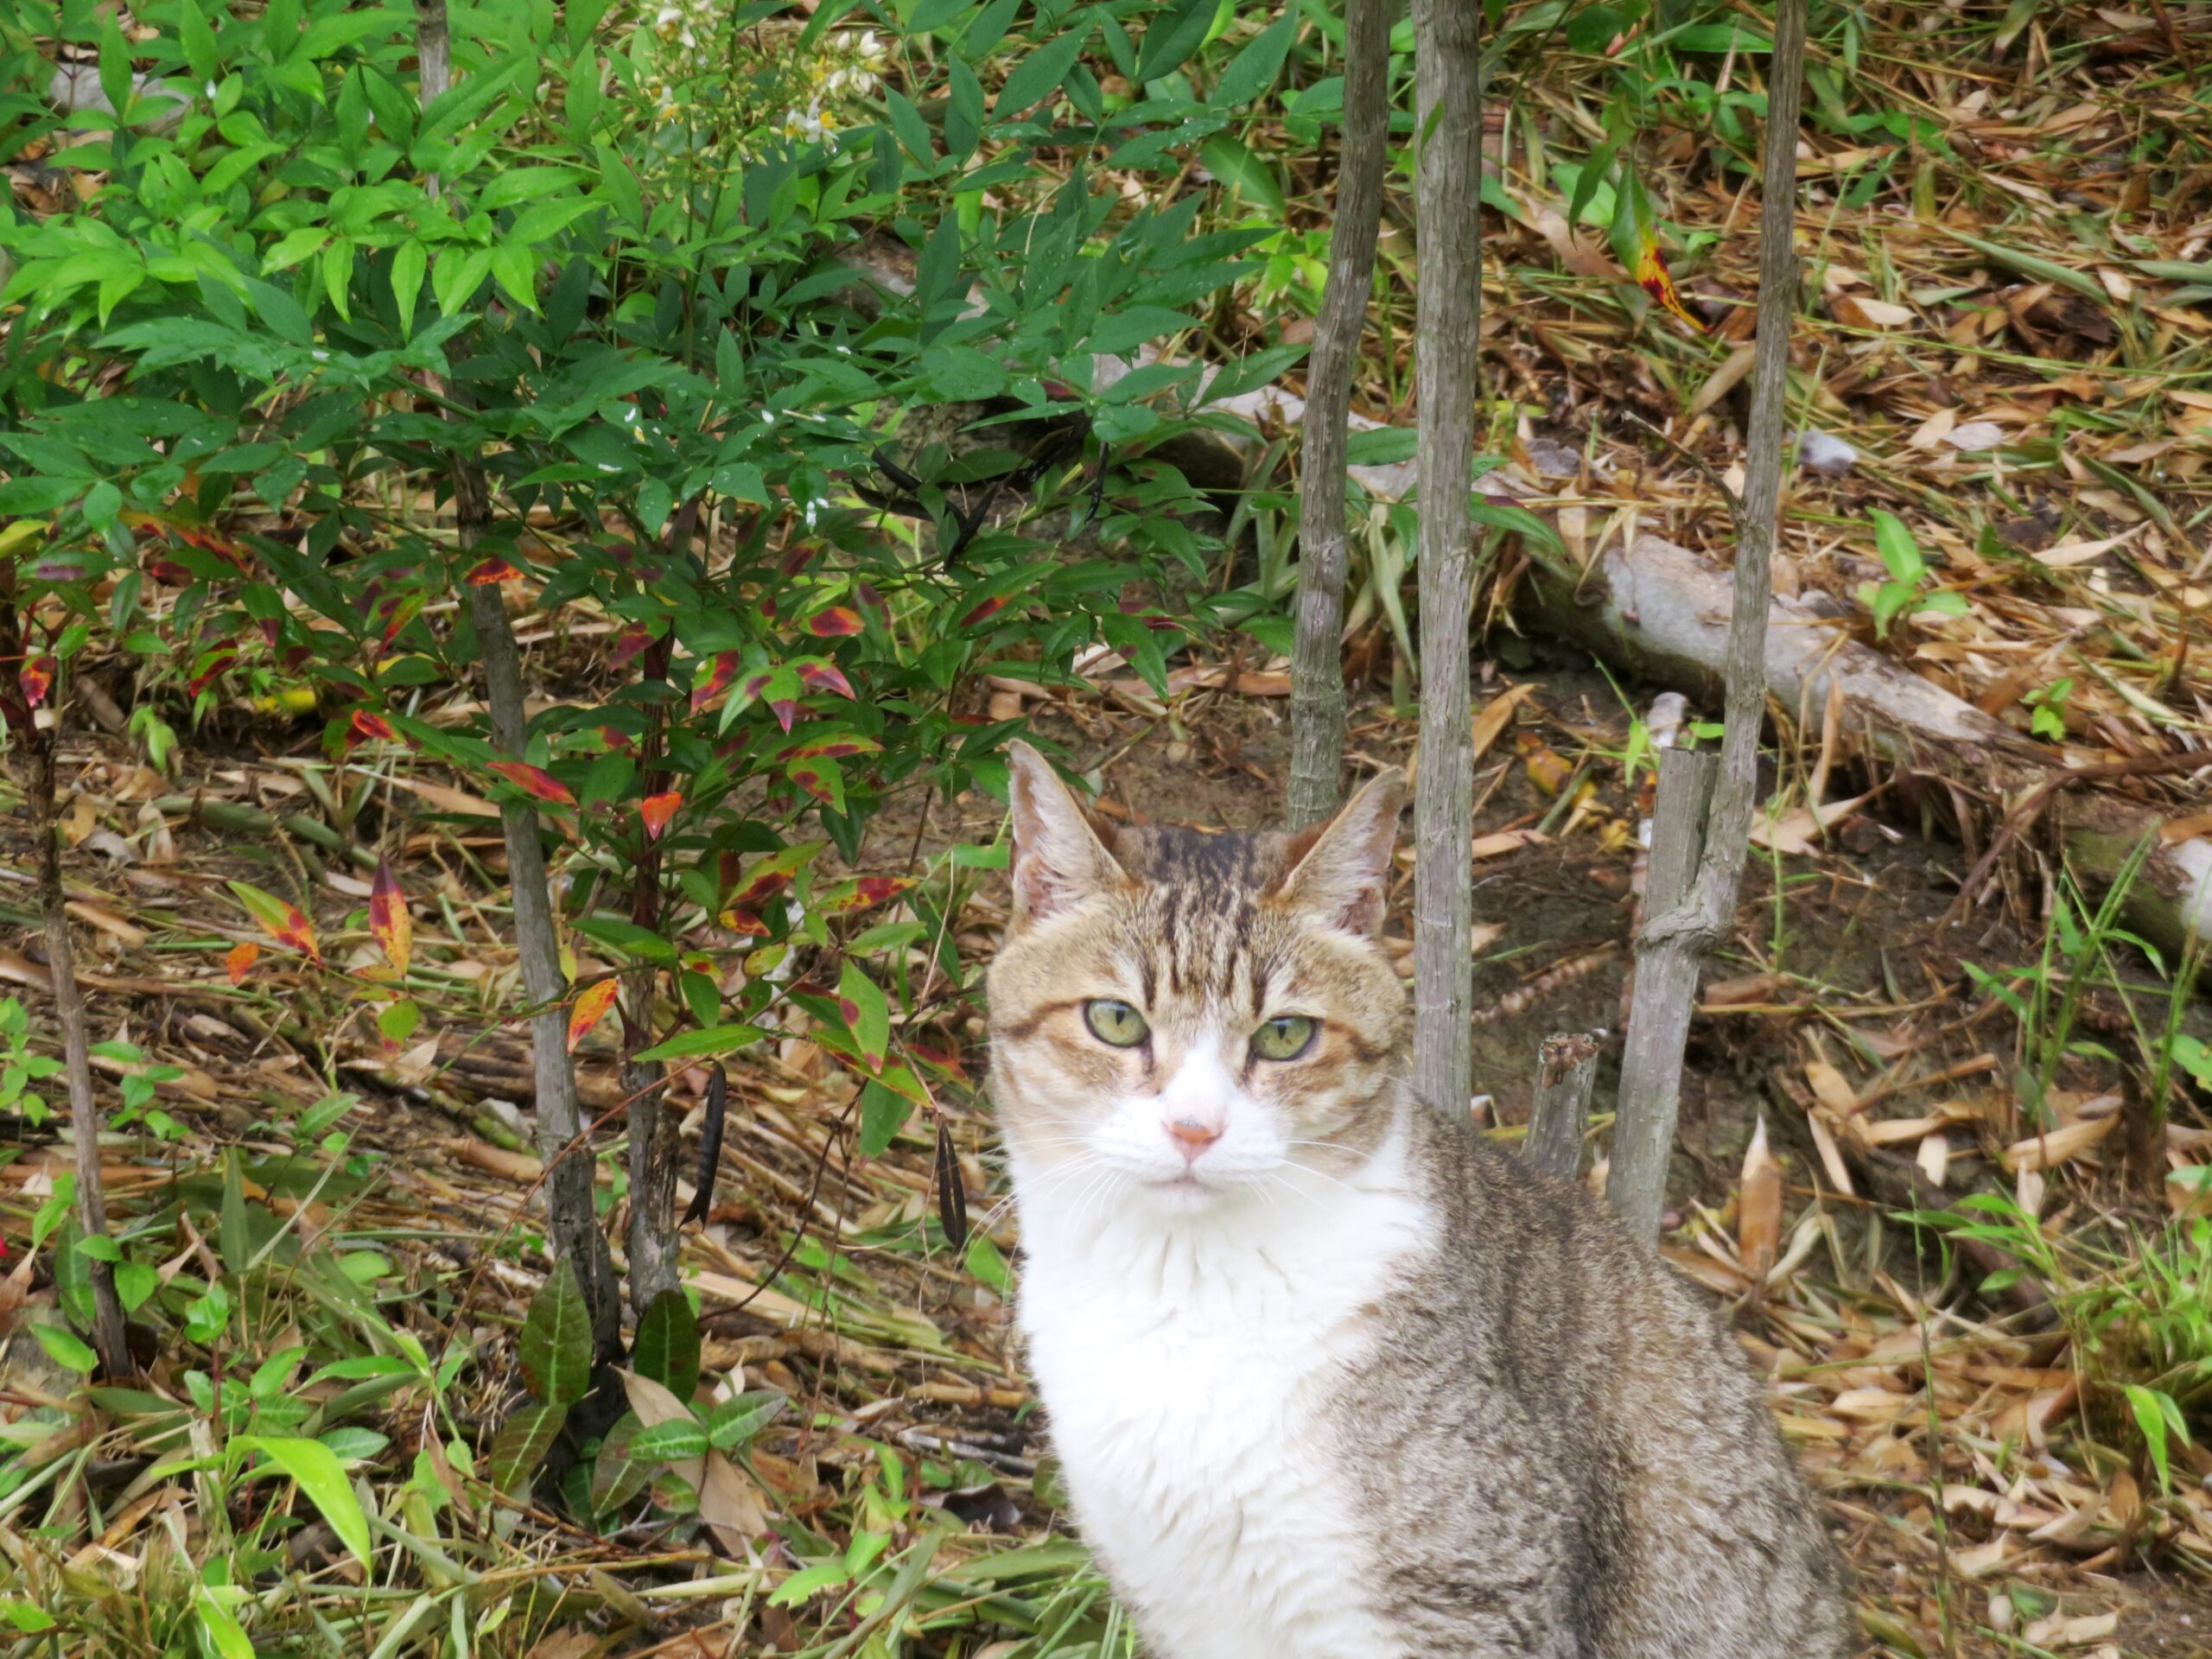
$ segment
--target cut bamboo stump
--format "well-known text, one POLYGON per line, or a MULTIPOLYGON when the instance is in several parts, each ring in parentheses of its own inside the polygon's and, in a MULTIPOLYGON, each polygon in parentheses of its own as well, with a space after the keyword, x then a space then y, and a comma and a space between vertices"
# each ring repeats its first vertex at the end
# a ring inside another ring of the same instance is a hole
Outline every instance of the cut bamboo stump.
POLYGON ((1700 955, 1690 942, 1678 937, 1653 941, 1649 936, 1649 919, 1665 916, 1681 906, 1691 890, 1703 852, 1709 804, 1719 770, 1716 755, 1670 747, 1662 752, 1645 896, 1646 936, 1637 941, 1633 995, 1606 1187, 1608 1198, 1630 1233, 1643 1239, 1657 1236, 1679 1103, 1681 1062, 1700 969, 1700 955))
POLYGON ((1583 1033, 1561 1033, 1547 1038, 1540 1046, 1535 1098, 1522 1156, 1537 1173, 1569 1183, 1579 1176, 1582 1141, 1596 1079, 1600 1046, 1594 1037, 1583 1033))

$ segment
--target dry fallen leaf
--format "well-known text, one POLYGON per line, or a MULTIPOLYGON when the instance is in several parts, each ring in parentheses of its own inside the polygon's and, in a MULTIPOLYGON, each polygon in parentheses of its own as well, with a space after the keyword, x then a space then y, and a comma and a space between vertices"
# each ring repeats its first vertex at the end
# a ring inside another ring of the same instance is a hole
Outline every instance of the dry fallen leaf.
POLYGON ((2073 1122, 2045 1134, 2024 1139, 2005 1148, 2001 1158, 2007 1171, 2046 1171, 2056 1168, 2092 1147, 2111 1132, 2120 1120, 2115 1115, 2073 1122))
POLYGON ((1783 1217, 1783 1184, 1781 1166, 1770 1152, 1764 1116, 1761 1113, 1742 1166, 1738 1226, 1738 1255, 1745 1270, 1755 1285, 1764 1281, 1778 1255, 1783 1217))
POLYGON ((1820 1103, 1841 1119, 1847 1120, 1857 1112, 1859 1106, 1856 1092, 1836 1068, 1825 1060, 1816 1059, 1807 1063, 1805 1069, 1808 1082, 1820 1103))

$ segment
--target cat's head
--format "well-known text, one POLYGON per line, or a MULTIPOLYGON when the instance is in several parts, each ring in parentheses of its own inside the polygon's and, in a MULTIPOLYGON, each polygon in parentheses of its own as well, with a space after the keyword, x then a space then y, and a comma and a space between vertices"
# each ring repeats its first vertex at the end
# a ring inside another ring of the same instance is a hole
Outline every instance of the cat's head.
POLYGON ((1291 836, 1113 828, 1085 810, 1037 752, 1017 743, 1011 751, 1013 922, 988 976, 994 1095, 1010 1147, 1026 1173, 1058 1176, 1071 1191, 1110 1192, 1181 1211, 1294 1179, 1300 1170, 1338 1176, 1375 1147, 1387 1128, 1407 1009, 1402 984, 1376 943, 1404 785, 1395 771, 1374 779, 1325 828, 1291 836))

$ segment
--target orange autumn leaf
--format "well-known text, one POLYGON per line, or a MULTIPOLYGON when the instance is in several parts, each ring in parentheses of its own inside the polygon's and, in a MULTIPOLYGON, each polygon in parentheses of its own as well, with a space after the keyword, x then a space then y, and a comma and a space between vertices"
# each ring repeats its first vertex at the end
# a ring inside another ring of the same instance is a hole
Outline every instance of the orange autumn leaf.
POLYGON ((657 839, 681 805, 683 798, 680 791, 671 791, 647 797, 639 802, 638 810, 645 825, 648 839, 657 839))
POLYGON ((543 770, 526 763, 510 761, 489 762, 491 769, 536 798, 556 804, 574 805, 575 799, 568 788, 543 770))
POLYGON ((350 728, 359 738, 386 741, 400 741, 400 734, 386 716, 365 707, 353 709, 350 716, 350 728))
POLYGON ((495 586, 504 582, 521 579, 523 572, 505 559, 488 556, 465 572, 464 580, 468 585, 480 587, 495 586))
POLYGON ((260 954, 260 946, 251 941, 243 941, 234 945, 226 954, 225 960, 228 979, 234 987, 241 985, 260 954))
POLYGON ((1634 272, 1636 282, 1661 306, 1697 332, 1705 333, 1705 324, 1685 307, 1655 239, 1643 243, 1638 249, 1634 272))
POLYGON ((273 941, 321 962, 319 946, 308 918, 298 906, 247 883, 233 880, 229 885, 242 905, 273 941))
POLYGON ((412 923, 404 893, 398 883, 388 857, 379 857, 369 906, 369 928, 395 972, 404 975, 411 955, 412 923))
POLYGON ((606 1014, 613 1003, 619 990, 619 980, 609 977, 595 982, 578 995, 571 1007, 567 1033, 567 1049, 572 1053, 584 1037, 606 1014))
POLYGON ((807 632, 817 637, 836 637, 856 634, 863 631, 864 622, 856 610, 846 606, 830 606, 807 618, 803 625, 807 632))
POLYGON ((44 702, 52 688, 58 666, 56 658, 50 653, 26 661, 19 674, 19 683, 25 700, 31 708, 36 709, 44 702))

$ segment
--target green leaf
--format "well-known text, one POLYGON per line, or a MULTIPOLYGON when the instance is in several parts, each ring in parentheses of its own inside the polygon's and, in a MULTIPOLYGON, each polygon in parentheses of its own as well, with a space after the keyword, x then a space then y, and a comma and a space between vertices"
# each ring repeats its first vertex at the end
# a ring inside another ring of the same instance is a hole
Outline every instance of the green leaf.
POLYGON ((179 43, 195 83, 205 86, 219 79, 219 60, 215 39, 195 0, 180 0, 178 16, 179 43))
POLYGON ((696 1389, 700 1376, 701 1338, 696 1319, 683 1292, 670 1287, 655 1295, 639 1319, 632 1349, 632 1365, 639 1374, 659 1382, 681 1401, 690 1401, 696 1389))
POLYGON ((640 1430, 630 1441, 628 1451, 632 1458, 669 1462, 680 1462, 703 1456, 710 1447, 706 1428, 695 1420, 677 1419, 640 1430))
POLYGON ((429 256, 423 242, 411 237, 395 249, 391 267, 391 281, 403 337, 411 337, 416 305, 427 270, 429 256))
MULTIPOLYGON (((1134 79, 1140 86, 1161 79, 1182 65, 1205 41, 1217 7, 1217 0, 1171 0, 1168 5, 1154 15, 1141 43, 1134 79)), ((1295 17, 1295 8, 1286 8, 1286 22, 1295 17)))
POLYGON ((573 1262, 564 1256, 532 1300, 520 1338, 519 1351, 524 1380, 534 1393, 544 1402, 569 1407, 582 1400, 589 1389, 592 1354, 591 1316, 573 1262))
POLYGON ((49 1614, 29 1601, 11 1599, 0 1602, 0 1618, 3 1618, 19 1631, 27 1634, 35 1634, 53 1629, 56 1622, 49 1614))
POLYGON ((759 1027, 735 1023, 683 1032, 634 1056, 636 1061, 647 1062, 721 1056, 753 1045, 766 1034, 759 1027))
POLYGON ((90 1346, 65 1327, 58 1325, 40 1324, 32 1328, 41 1344, 55 1363, 85 1376, 90 1376, 99 1366, 98 1356, 90 1346))
POLYGON ((229 1443, 236 1451, 262 1453, 290 1478, 315 1505, 338 1537, 372 1573, 374 1570, 372 1547, 367 1524, 358 1497, 333 1451, 315 1440, 244 1435, 229 1443))
POLYGON ((1350 432, 1345 443, 1346 465, 1383 466, 1400 464, 1413 459, 1417 448, 1417 432, 1412 428, 1381 427, 1350 432))
POLYGON ((1005 119, 1025 111, 1057 91, 1081 54, 1090 31, 1089 26, 1068 30, 1028 54, 1006 79, 992 111, 994 119, 1005 119))
POLYGON ((488 1457, 487 1475, 496 1489, 511 1494, 518 1491, 524 1480, 536 1471, 551 1448, 566 1421, 569 1408, 566 1405, 533 1400, 511 1413, 494 1438, 488 1457))
POLYGON ((849 960, 843 964, 837 993, 844 1014, 863 1061, 872 1071, 881 1069, 889 1044, 890 1020, 888 1005, 882 990, 857 963, 849 960))
POLYGON ((1210 173, 1228 190, 1278 215, 1286 210, 1286 200, 1274 170, 1239 139, 1224 132, 1208 139, 1200 150, 1201 160, 1210 173))
POLYGON ((912 1102, 873 1078, 864 1084, 861 1099, 861 1120, 858 1145, 862 1156, 878 1157, 887 1151, 914 1109, 912 1102))
POLYGON ((215 1598, 212 1589, 204 1583, 194 1583, 193 1592, 193 1606, 209 1645, 219 1659, 256 1659, 255 1649, 235 1618, 215 1598))
POLYGON ((2179 1438, 2186 1444, 2188 1438, 2186 1424, 2174 1402, 2164 1393, 2141 1385, 2126 1384, 2123 1389, 2159 1479, 2162 1490, 2171 1491, 2169 1431, 2177 1431, 2179 1438))
POLYGON ((1891 577, 1901 583, 1916 583, 1926 575, 1925 559, 1909 528, 1894 514, 1878 509, 1872 513, 1875 526, 1878 552, 1891 577))
POLYGON ((1296 32, 1298 16, 1296 9, 1286 6, 1282 17, 1251 41, 1239 52, 1215 86, 1211 101, 1217 106, 1242 105, 1261 95, 1273 84, 1281 70, 1296 32))
POLYGON ((707 1421, 707 1433, 713 1448, 727 1453, 744 1446, 783 1411, 787 1403, 785 1395, 772 1391, 749 1391, 737 1395, 716 1407, 707 1421))
POLYGON ((2110 298, 2100 282, 2088 274, 2013 247, 1937 226, 1934 228, 1975 249, 1999 265, 2034 280, 2064 287, 2104 308, 2111 305, 2110 298))

